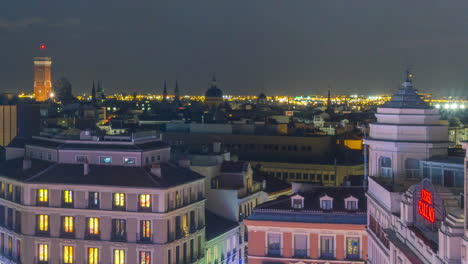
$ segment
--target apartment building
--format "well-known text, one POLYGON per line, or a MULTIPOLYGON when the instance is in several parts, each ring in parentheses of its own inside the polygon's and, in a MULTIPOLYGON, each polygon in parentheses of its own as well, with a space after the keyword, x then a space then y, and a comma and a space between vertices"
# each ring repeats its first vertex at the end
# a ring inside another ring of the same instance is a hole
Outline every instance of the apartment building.
POLYGON ((25 145, 25 157, 8 160, 0 164, 0 263, 18 263, 51 264, 55 263, 118 264, 135 263, 144 264, 163 263, 174 264, 203 262, 205 254, 205 192, 204 177, 190 169, 168 162, 170 148, 153 135, 139 138, 97 138, 89 134, 83 134, 80 139, 48 138, 35 137, 25 145))
POLYGON ((366 263, 367 255, 367 236, 366 232, 367 218, 366 214, 367 210, 365 193, 363 187, 325 187, 311 186, 304 188, 295 188, 301 185, 294 185, 295 194, 281 197, 275 200, 264 203, 256 207, 253 212, 244 222, 248 229, 249 244, 248 259, 249 264, 272 263, 338 263, 349 264, 366 263))

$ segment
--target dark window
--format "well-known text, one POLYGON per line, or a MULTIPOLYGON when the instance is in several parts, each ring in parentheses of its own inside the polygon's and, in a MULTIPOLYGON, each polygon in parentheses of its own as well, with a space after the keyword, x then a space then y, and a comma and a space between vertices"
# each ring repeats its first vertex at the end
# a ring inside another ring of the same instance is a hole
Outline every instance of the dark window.
POLYGON ((179 264, 180 262, 180 258, 179 254, 180 246, 176 246, 176 264, 179 264))
POLYGON ((16 211, 15 214, 15 232, 17 233, 21 233, 21 213, 20 211, 16 211))
POLYGON ((115 241, 126 241, 126 220, 122 219, 112 219, 112 228, 111 239, 115 241))
POLYGON ((2 205, 0 205, 0 226, 4 226, 5 224, 5 207, 2 205))
POLYGON ((171 261, 172 258, 171 251, 169 248, 168 253, 168 264, 172 264, 172 259, 171 261))
POLYGON ((100 203, 99 192, 89 192, 88 195, 88 207, 91 209, 99 209, 100 207, 100 203))
POLYGON ((15 202, 20 204, 21 202, 21 192, 22 194, 21 189, 22 191, 21 187, 17 186, 15 186, 15 198, 14 200, 15 202))
POLYGON ((13 229, 13 210, 12 208, 8 208, 7 211, 7 228, 12 229, 13 229))

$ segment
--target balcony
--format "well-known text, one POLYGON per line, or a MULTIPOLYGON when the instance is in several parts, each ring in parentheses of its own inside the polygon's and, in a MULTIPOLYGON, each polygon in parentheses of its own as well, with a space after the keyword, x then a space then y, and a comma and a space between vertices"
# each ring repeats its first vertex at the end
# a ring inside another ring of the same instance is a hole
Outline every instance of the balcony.
POLYGON ((320 254, 319 257, 320 259, 331 260, 336 259, 335 255, 335 251, 333 250, 320 250, 320 254))
POLYGON ((62 202, 61 207, 64 208, 74 208, 74 204, 72 203, 68 203, 62 202))
POLYGON ((85 235, 84 239, 87 240, 100 240, 101 238, 100 239, 100 234, 85 234, 85 235))
POLYGON ((117 242, 126 242, 127 240, 127 233, 125 232, 121 232, 123 233, 112 233, 111 236, 111 240, 117 242))
POLYGON ((60 237, 63 238, 67 238, 74 239, 75 237, 75 232, 66 232, 62 231, 60 234, 60 237))
POLYGON ((153 242, 152 236, 148 237, 143 237, 142 234, 138 233, 136 235, 136 239, 137 243, 144 244, 152 244, 153 242))
POLYGON ((271 245, 271 246, 266 248, 267 256, 276 257, 281 257, 281 247, 280 249, 279 245, 271 245))
POLYGON ((294 258, 306 258, 308 257, 308 253, 307 249, 294 249, 294 258))
POLYGON ((344 257, 345 255, 345 260, 355 261, 359 261, 362 260, 362 254, 363 256, 362 252, 345 252, 344 257))
POLYGON ((36 236, 43 237, 50 237, 50 231, 41 231, 37 230, 36 232, 36 236))

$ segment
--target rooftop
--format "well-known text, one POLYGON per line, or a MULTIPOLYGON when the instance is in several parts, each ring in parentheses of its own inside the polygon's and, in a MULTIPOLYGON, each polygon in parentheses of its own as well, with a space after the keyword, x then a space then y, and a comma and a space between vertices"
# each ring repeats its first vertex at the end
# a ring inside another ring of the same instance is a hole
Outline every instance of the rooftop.
POLYGON ((232 221, 217 215, 207 210, 205 210, 206 231, 205 236, 206 234, 206 241, 208 241, 221 235, 239 226, 238 222, 232 221))
POLYGON ((317 186, 309 191, 298 194, 304 198, 304 205, 302 209, 295 209, 291 207, 291 199, 294 195, 278 197, 278 199, 261 204, 255 208, 253 214, 246 219, 251 220, 276 221, 315 223, 355 224, 367 224, 367 207, 365 193, 365 189, 361 187, 325 187, 317 186), (320 207, 320 198, 326 195, 333 198, 332 210, 325 210, 320 207), (351 196, 358 199, 358 206, 357 210, 348 210, 345 206, 345 199, 351 196))
POLYGON ((61 164, 42 161, 33 159, 30 169, 22 171, 23 158, 19 158, 0 163, 0 175, 9 178, 25 182, 38 183, 63 184, 90 185, 115 186, 150 188, 167 188, 195 181, 204 177, 188 169, 180 167, 171 163, 165 163, 161 164, 161 178, 150 173, 150 167, 134 167, 120 166, 98 165, 89 165, 89 175, 83 175, 84 169, 82 164, 61 164))
POLYGON ((402 84, 400 89, 392 96, 391 100, 385 103, 382 107, 389 108, 400 108, 421 109, 428 109, 432 107, 422 99, 420 95, 418 95, 417 90, 413 86, 412 79, 412 75, 407 69, 406 74, 406 80, 402 84))

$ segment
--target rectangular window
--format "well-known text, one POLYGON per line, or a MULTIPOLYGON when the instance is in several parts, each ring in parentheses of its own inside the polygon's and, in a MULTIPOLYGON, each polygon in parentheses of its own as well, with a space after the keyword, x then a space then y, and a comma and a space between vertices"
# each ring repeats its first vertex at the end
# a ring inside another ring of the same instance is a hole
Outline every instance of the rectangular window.
POLYGON ((332 208, 332 200, 326 199, 324 200, 322 200, 321 203, 321 208, 324 210, 331 210, 332 208))
POLYGON ((113 264, 125 264, 125 251, 122 249, 114 249, 113 260, 113 264))
POLYGON ((93 217, 87 219, 87 234, 90 235, 99 235, 99 218, 93 217))
POLYGON ((351 237, 346 239, 346 258, 349 259, 355 260, 359 260, 360 256, 359 247, 360 249, 359 242, 359 238, 355 237, 351 237))
POLYGON ((73 207, 74 200, 73 195, 73 191, 69 190, 64 190, 62 193, 62 206, 65 207, 73 207))
POLYGON ((5 194, 5 184, 6 183, 2 182, 0 184, 0 197, 3 198, 5 194))
POLYGON ((140 251, 139 258, 139 264, 151 264, 151 253, 148 251, 140 251))
POLYGON ((150 241, 151 239, 151 221, 149 220, 141 220, 140 223, 140 230, 141 234, 140 235, 140 239, 144 241, 150 241))
POLYGON ((21 254, 21 240, 16 240, 16 256, 18 260, 20 260, 21 254))
POLYGON ((87 160, 87 156, 81 155, 77 155, 76 158, 76 162, 79 163, 85 163, 87 160))
POLYGON ((307 243, 308 239, 307 235, 303 234, 295 234, 294 237, 294 256, 297 257, 306 257, 308 256, 307 251, 307 243))
POLYGON ((144 211, 149 210, 150 212, 151 208, 151 195, 149 194, 140 194, 139 197, 139 209, 144 211))
POLYGON ((40 232, 49 232, 49 216, 47 215, 42 214, 37 216, 37 230, 40 232))
POLYGON ((63 233, 74 233, 74 217, 70 216, 63 216, 62 219, 63 219, 62 222, 63 227, 62 229, 63 233))
POLYGON ((346 208, 349 210, 357 210, 357 201, 347 201, 346 204, 346 208))
POLYGON ((125 209, 125 194, 123 193, 115 193, 113 194, 114 198, 113 201, 113 205, 114 209, 123 210, 125 209))
POLYGON ((48 263, 49 259, 49 249, 48 244, 38 244, 38 247, 37 258, 40 264, 41 263, 48 263))
POLYGON ((7 187, 7 198, 8 200, 12 200, 13 198, 13 186, 12 184, 8 184, 7 187))
POLYGON ((74 262, 74 247, 72 246, 63 246, 63 263, 66 264, 73 264, 74 262))
POLYGON ((90 209, 99 209, 100 207, 100 201, 99 192, 89 192, 88 197, 88 205, 90 209))
POLYGON ((323 258, 333 258, 334 256, 334 237, 330 236, 322 236, 320 239, 320 256, 323 258))
POLYGON ((128 157, 124 158, 124 164, 132 164, 130 165, 136 164, 136 158, 132 157, 128 157))
POLYGON ((126 239, 126 220, 124 219, 112 219, 112 239, 118 241, 125 241, 126 239))
POLYGON ((268 233, 267 237, 268 249, 268 255, 275 256, 280 256, 281 254, 281 234, 277 233, 268 233))
POLYGON ((7 249, 7 256, 12 256, 13 252, 13 238, 10 236, 8 236, 7 249))
POLYGON ((88 250, 87 254, 88 254, 87 258, 88 260, 87 264, 99 264, 99 248, 88 248, 88 250))
POLYGON ((48 189, 38 189, 37 194, 37 203, 40 205, 48 205, 49 200, 49 196, 48 189))
POLYGON ((15 232, 20 233, 21 233, 21 212, 19 211, 15 211, 15 232))
POLYGON ((15 186, 15 190, 14 201, 17 203, 21 203, 21 194, 22 190, 20 186, 15 186))
POLYGON ((112 157, 110 157, 100 156, 100 163, 103 164, 111 164, 112 162, 112 157))

